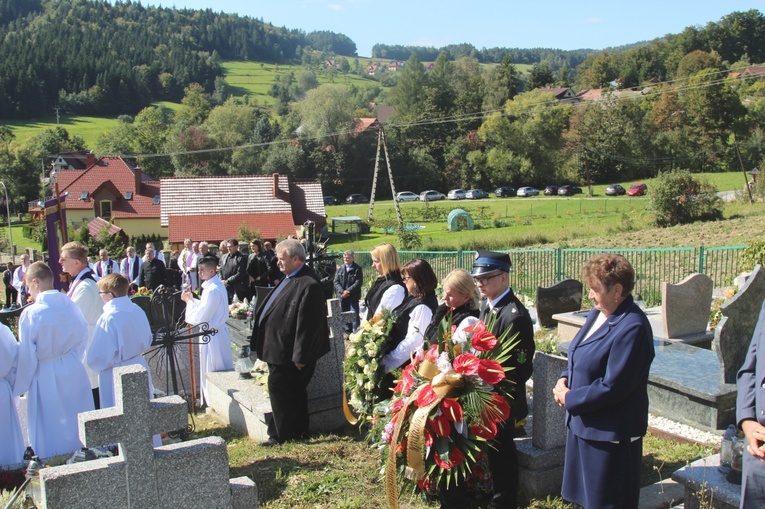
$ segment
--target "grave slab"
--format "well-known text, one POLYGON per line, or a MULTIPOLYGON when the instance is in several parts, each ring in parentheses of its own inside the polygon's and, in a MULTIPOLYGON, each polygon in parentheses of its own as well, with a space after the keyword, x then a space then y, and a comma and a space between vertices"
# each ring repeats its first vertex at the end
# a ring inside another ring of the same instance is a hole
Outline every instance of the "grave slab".
POLYGON ((697 273, 690 275, 677 284, 671 284, 666 282, 662 283, 662 318, 663 330, 658 331, 663 338, 679 338, 705 332, 709 321, 709 314, 714 284, 711 278, 703 274, 697 273))
MULTIPOLYGON (((342 333, 344 323, 352 323, 354 316, 353 312, 342 312, 338 298, 327 301, 331 351, 318 360, 316 370, 308 387, 309 429, 311 433, 332 431, 347 425, 342 410, 342 395, 343 363, 345 356, 345 346, 342 333)), ((271 412, 270 402, 265 388, 257 384, 252 380, 239 380, 237 372, 228 372, 207 373, 208 387, 210 394, 210 407, 226 424, 258 441, 264 441, 268 438, 265 416, 271 412)))
POLYGON ((538 323, 543 327, 552 327, 556 325, 553 315, 560 313, 577 311, 581 309, 583 286, 580 281, 573 279, 566 279, 548 287, 537 287, 536 302, 538 323))
POLYGON ((674 472, 670 478, 685 486, 684 508, 689 509, 709 508, 716 509, 739 509, 741 496, 741 486, 728 482, 725 477, 718 469, 719 465, 719 453, 696 461, 674 472))

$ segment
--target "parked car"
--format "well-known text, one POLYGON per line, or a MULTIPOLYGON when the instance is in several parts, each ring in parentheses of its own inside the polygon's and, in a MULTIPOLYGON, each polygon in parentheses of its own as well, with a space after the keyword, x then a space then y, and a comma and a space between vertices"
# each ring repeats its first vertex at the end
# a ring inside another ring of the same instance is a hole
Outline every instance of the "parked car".
POLYGON ((454 190, 450 190, 447 194, 447 198, 451 200, 456 200, 465 199, 466 195, 466 191, 463 189, 452 189, 454 190))
POLYGON ((428 190, 421 193, 419 197, 420 201, 431 201, 442 200, 446 198, 444 194, 439 192, 435 190, 428 190))
POLYGON ((545 196, 549 196, 558 194, 558 186, 546 186, 543 192, 545 196))
POLYGON ((563 185, 558 190, 558 195, 565 196, 572 196, 576 194, 579 194, 583 192, 581 188, 576 186, 570 185, 563 185))
POLYGON ((416 201, 419 199, 418 195, 412 192, 407 191, 403 191, 396 194, 396 201, 401 202, 416 201))
POLYGON ((636 183, 631 186, 627 192, 627 195, 632 196, 640 196, 645 195, 647 190, 647 186, 643 183, 636 183))
POLYGON ((538 196, 539 194, 539 190, 532 187, 522 187, 517 190, 517 196, 522 196, 526 197, 531 196, 538 196))
POLYGON ((361 194, 352 194, 347 196, 346 201, 347 204, 363 203, 369 201, 369 200, 365 195, 361 194))
POLYGON ((323 197, 324 204, 325 206, 330 205, 335 205, 339 203, 339 200, 334 196, 329 195, 323 197))
POLYGON ((626 191, 623 186, 617 184, 615 185, 611 185, 606 188, 605 194, 609 196, 617 196, 626 194, 626 191))
POLYGON ((488 197, 488 193, 482 190, 478 189, 471 189, 473 190, 469 190, 466 194, 466 198, 469 199, 480 199, 488 197))
POLYGON ((495 197, 509 197, 516 196, 516 189, 512 187, 508 186, 503 186, 495 189, 495 197))

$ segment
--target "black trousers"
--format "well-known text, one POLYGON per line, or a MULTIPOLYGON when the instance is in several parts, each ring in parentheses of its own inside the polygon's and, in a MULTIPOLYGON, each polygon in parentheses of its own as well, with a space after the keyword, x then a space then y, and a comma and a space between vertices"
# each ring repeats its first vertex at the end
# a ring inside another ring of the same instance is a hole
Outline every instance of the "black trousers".
POLYGON ((299 369, 293 364, 286 365, 268 364, 269 372, 268 387, 272 410, 271 417, 267 418, 268 436, 282 443, 288 440, 309 438, 309 427, 307 387, 315 371, 316 363, 314 362, 299 369))
POLYGON ((18 292, 15 287, 8 285, 10 286, 6 286, 5 291, 6 299, 5 303, 6 307, 9 307, 16 303, 18 296, 18 292))
MULTIPOLYGON (((517 452, 513 438, 514 434, 514 422, 512 418, 507 421, 506 426, 499 430, 497 435, 492 444, 495 448, 489 447, 487 451, 493 486, 493 494, 490 505, 491 509, 517 509, 518 505, 519 471, 517 452)), ((440 486, 439 499, 441 509, 456 509, 468 507, 468 498, 464 479, 457 485, 452 485, 447 490, 444 485, 440 486)))

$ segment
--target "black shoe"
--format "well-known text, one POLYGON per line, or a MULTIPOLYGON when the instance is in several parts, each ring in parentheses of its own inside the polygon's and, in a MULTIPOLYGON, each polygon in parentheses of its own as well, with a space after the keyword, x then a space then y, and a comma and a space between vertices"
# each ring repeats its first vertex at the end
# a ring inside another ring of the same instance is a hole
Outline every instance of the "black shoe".
POLYGON ((259 444, 262 447, 272 447, 277 446, 281 444, 278 440, 271 437, 270 436, 267 440, 259 444))

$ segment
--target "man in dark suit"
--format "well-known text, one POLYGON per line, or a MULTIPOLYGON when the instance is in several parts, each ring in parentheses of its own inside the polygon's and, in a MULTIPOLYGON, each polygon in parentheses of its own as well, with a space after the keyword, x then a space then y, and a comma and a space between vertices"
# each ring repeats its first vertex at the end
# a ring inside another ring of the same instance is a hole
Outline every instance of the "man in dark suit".
POLYGON ((741 509, 765 508, 765 352, 765 307, 763 303, 746 358, 738 374, 737 385, 738 392, 736 414, 738 425, 745 432, 747 448, 744 452, 742 489, 741 494, 741 509))
MULTIPOLYGON (((494 483, 494 490, 490 508, 516 509, 519 480, 519 472, 517 452, 513 439, 515 435, 523 433, 522 425, 528 413, 525 384, 532 374, 532 361, 535 350, 533 324, 528 312, 509 286, 509 274, 511 262, 508 254, 482 250, 478 250, 474 261, 472 273, 482 297, 480 319, 486 323, 493 319, 492 333, 499 338, 506 331, 505 341, 513 340, 519 342, 512 350, 512 356, 503 366, 515 368, 507 372, 507 392, 512 394, 512 400, 508 400, 511 410, 510 419, 502 424, 488 451, 489 465, 493 479, 501 481, 494 483)), ((449 496, 442 499, 442 507, 467 507, 462 494, 456 494, 450 489, 449 496)))
POLYGON ((226 241, 228 252, 222 255, 220 259, 220 270, 219 275, 227 290, 229 304, 232 303, 234 294, 238 296, 239 301, 243 301, 247 296, 247 288, 249 283, 249 279, 246 271, 247 263, 247 257, 239 250, 238 239, 231 238, 226 241))
POLYGON ((166 271, 164 263, 155 257, 155 250, 147 247, 145 251, 145 258, 140 269, 138 286, 145 287, 152 291, 161 285, 167 285, 167 280, 166 271))
POLYGON ((343 253, 343 263, 337 270, 334 279, 334 286, 338 297, 341 301, 341 307, 342 311, 352 311, 356 314, 352 327, 346 324, 344 328, 349 333, 358 328, 360 324, 359 317, 359 303, 361 295, 361 288, 363 280, 363 273, 361 268, 354 260, 354 251, 348 250, 343 253))
POLYGON ((286 276, 259 306, 255 316, 251 344, 259 359, 267 363, 269 368, 268 389, 271 402, 272 412, 267 422, 269 439, 260 445, 269 446, 281 444, 288 440, 308 438, 309 424, 307 401, 307 387, 314 372, 317 360, 330 351, 326 304, 318 277, 312 268, 305 264, 306 252, 298 240, 286 239, 278 244, 276 248, 278 267, 286 276))

